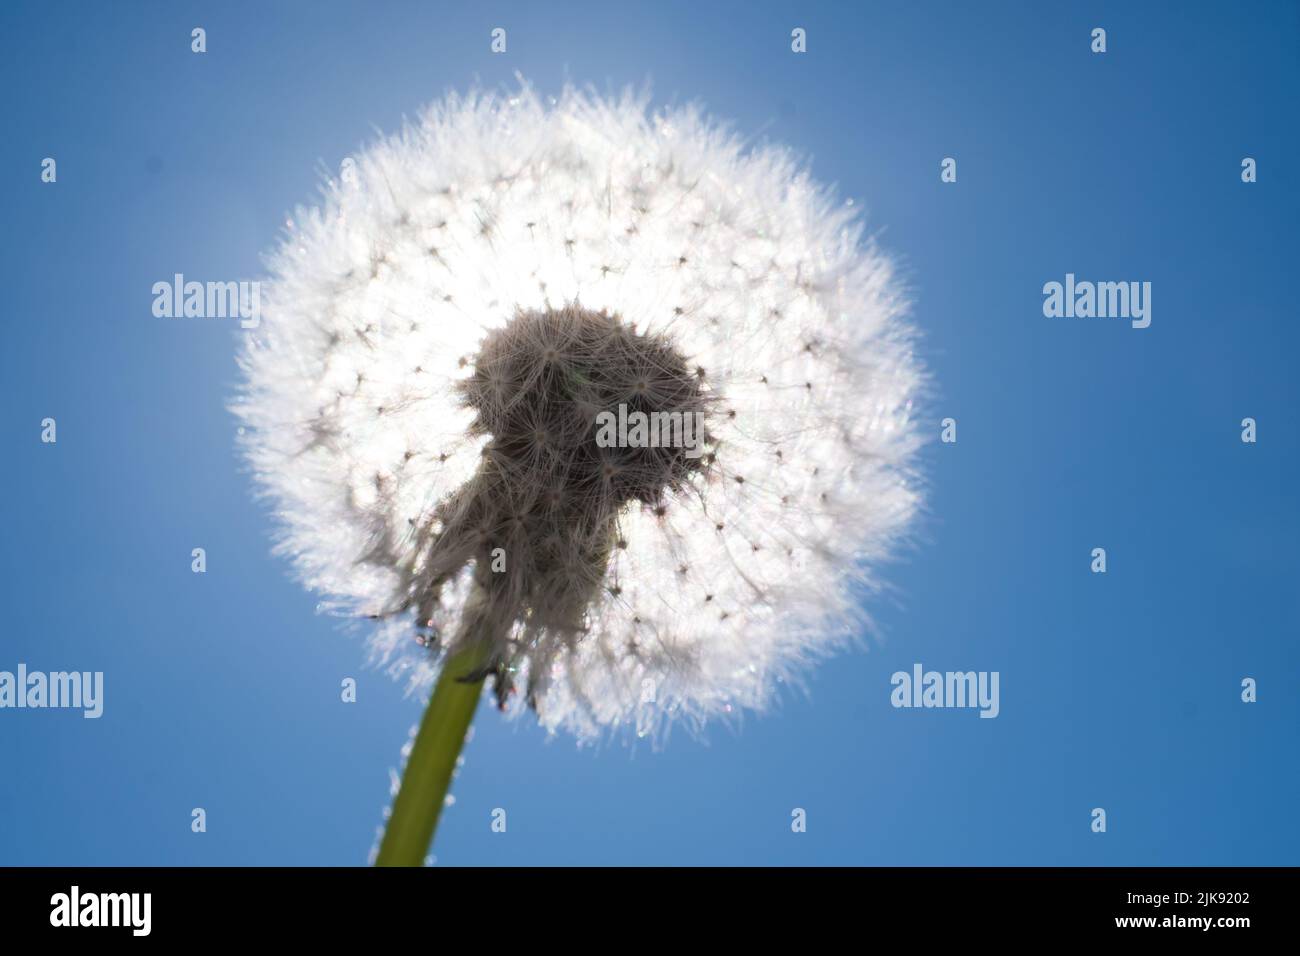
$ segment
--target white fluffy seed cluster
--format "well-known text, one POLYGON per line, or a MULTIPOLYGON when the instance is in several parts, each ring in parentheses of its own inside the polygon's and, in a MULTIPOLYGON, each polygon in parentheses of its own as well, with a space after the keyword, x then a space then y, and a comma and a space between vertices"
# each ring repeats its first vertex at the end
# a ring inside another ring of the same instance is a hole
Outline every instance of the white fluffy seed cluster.
POLYGON ((641 735, 765 705, 777 683, 862 630, 864 591, 917 510, 912 406, 922 379, 891 265, 863 241, 861 224, 781 148, 752 149, 692 108, 650 113, 643 97, 611 99, 571 90, 545 103, 526 86, 513 96, 452 96, 432 106, 419 122, 351 159, 316 208, 296 211, 263 286, 262 323, 240 356, 245 382, 233 408, 245 424, 244 451, 281 521, 280 548, 331 609, 375 621, 370 641, 377 659, 419 691, 435 678, 444 654, 467 641, 491 641, 490 673, 503 706, 517 687, 545 725, 588 737, 627 727, 641 735), (704 454, 595 447, 595 414, 621 401, 646 411, 702 411, 706 421, 704 454))

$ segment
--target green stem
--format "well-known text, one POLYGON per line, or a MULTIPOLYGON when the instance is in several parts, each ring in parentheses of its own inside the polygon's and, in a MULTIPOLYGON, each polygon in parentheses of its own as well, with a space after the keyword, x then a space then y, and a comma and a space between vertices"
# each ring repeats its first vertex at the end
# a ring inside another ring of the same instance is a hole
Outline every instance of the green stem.
POLYGON ((486 642, 477 642, 453 655, 444 665, 417 733, 380 847, 376 866, 421 866, 428 853, 455 767, 480 697, 483 681, 463 682, 457 679, 476 672, 484 665, 486 642))

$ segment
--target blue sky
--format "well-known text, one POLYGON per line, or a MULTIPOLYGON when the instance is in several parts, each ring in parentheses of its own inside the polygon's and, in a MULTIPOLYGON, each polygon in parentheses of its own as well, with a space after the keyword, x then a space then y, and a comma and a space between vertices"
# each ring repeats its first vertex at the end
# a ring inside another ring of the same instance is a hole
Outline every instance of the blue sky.
POLYGON ((0 710, 0 863, 127 864, 364 863, 388 799, 389 773, 420 705, 364 665, 361 640, 340 630, 269 554, 270 517, 254 501, 234 449, 235 322, 153 318, 151 285, 178 272, 203 279, 255 278, 284 218, 344 156, 446 91, 511 83, 517 70, 546 92, 569 80, 611 89, 651 82, 656 102, 698 101, 750 137, 790 143, 856 203, 907 276, 933 379, 928 508, 918 546, 888 572, 895 593, 871 606, 883 636, 822 666, 769 713, 694 739, 678 732, 661 752, 615 744, 585 750, 483 708, 434 851, 444 864, 1295 864, 1300 862, 1297 426, 1295 103, 1300 89, 1300 14, 1293 3, 462 4, 5 4, 0 14, 7 334, 0 355, 4 522, 0 669, 104 671, 105 714, 97 721, 66 711, 0 710), (932 669, 999 671, 1002 712, 892 709, 890 675, 919 662, 932 669), (1153 324, 1043 317, 1041 288, 1065 277, 1152 282, 1153 324), (957 443, 938 443, 940 419, 958 420, 957 443), (1108 573, 1089 573, 1092 548, 1107 548, 1108 573), (340 703, 340 680, 358 679, 358 703, 340 703), (507 29, 508 53, 490 54, 489 32, 507 29), (190 53, 192 27, 207 29, 208 53, 190 53), (808 30, 808 53, 789 52, 793 27, 808 30), (957 158, 958 182, 939 182, 942 158, 957 158), (39 441, 43 418, 58 420, 57 445, 39 441), (191 574, 191 548, 207 549, 207 573, 191 574), (1107 809, 1107 833, 1090 832, 1091 808, 1107 809), (1258 703, 1240 701, 1242 678, 1258 680, 1258 703), (1105 55, 1088 49, 1095 26, 1108 30, 1105 55), (1240 181, 1245 156, 1258 160, 1258 183, 1240 181), (207 833, 190 832, 193 807, 207 810, 207 833), (45 156, 57 158, 57 183, 40 182, 45 156), (1258 442, 1239 440, 1246 416, 1258 420, 1258 442), (807 833, 790 832, 794 807, 807 810, 807 833), (495 807, 509 812, 506 834, 489 829, 495 807))

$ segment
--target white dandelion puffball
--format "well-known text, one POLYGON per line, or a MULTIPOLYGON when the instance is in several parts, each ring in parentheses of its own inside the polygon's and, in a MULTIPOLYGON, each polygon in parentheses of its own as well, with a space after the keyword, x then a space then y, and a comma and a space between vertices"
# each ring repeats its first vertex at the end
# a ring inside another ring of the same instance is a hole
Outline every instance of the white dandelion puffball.
POLYGON ((691 107, 651 113, 643 96, 607 97, 571 90, 545 103, 525 84, 517 94, 452 96, 431 106, 421 120, 346 161, 317 208, 296 211, 263 284, 261 322, 240 357, 245 382, 233 409, 245 424, 244 451, 281 524, 280 548, 331 609, 375 621, 368 640, 378 662, 426 689, 448 655, 474 644, 503 710, 516 688, 548 729, 566 728, 583 739, 621 728, 643 734, 765 705, 778 683, 862 630, 864 591, 917 510, 912 404, 922 381, 903 299, 889 263, 865 241, 854 209, 833 200, 783 148, 751 148, 691 107))

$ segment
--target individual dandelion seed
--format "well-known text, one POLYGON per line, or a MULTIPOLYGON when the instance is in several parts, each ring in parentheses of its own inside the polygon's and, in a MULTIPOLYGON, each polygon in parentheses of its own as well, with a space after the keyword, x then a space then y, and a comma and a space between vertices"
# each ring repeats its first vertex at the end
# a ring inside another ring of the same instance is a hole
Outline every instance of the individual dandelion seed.
POLYGON ((513 96, 449 96, 404 130, 355 156, 346 182, 328 182, 320 207, 301 211, 271 261, 260 326, 240 357, 245 381, 234 409, 245 425, 244 450, 282 525, 280 548, 331 608, 378 622, 370 642, 375 657, 419 692, 436 685, 404 776, 379 862, 419 862, 484 680, 504 710, 517 688, 545 727, 587 738, 624 727, 643 735, 763 706, 779 683, 862 628, 862 594, 917 510, 912 408, 921 380, 903 299, 888 261, 863 239, 861 222, 779 147, 751 148, 691 107, 652 114, 638 96, 611 99, 572 90, 545 104, 526 84, 513 96), (603 447, 596 439, 596 416, 620 407, 650 416, 697 415, 704 424, 702 450, 665 443, 603 447), (405 836, 393 836, 398 821, 430 813, 405 836))

